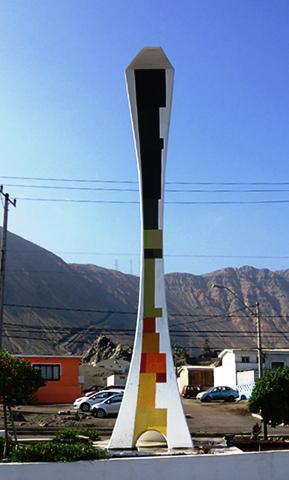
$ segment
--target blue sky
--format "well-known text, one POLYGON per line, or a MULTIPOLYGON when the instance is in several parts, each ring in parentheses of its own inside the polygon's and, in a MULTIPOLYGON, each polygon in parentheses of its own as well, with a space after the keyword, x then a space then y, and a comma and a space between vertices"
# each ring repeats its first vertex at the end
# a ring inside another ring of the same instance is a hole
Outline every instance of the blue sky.
MULTIPOLYGON (((11 231, 56 253, 69 262, 92 263, 137 274, 139 266, 139 210, 137 204, 124 204, 35 201, 36 198, 79 200, 138 200, 138 193, 133 191, 94 191, 33 188, 27 186, 137 189, 137 183, 58 182, 45 179, 54 178, 137 182, 137 171, 124 78, 124 69, 143 46, 152 45, 162 46, 175 69, 175 82, 166 175, 167 189, 207 190, 207 192, 167 192, 165 201, 238 201, 289 200, 289 180, 289 87, 289 4, 287 0, 272 1, 268 0, 165 0, 50 0, 2 0, 0 7, 0 147, 1 157, 0 180, 7 192, 18 198, 17 208, 10 209, 9 227, 11 231), (42 181, 18 179, 5 177, 41 177, 42 181), (192 182, 188 185, 174 184, 168 182, 192 182), (235 192, 212 192, 229 188, 235 192), (235 182, 243 185, 223 185, 227 182, 235 182), (258 188, 261 192, 241 192, 258 188), (216 184, 202 185, 198 182, 212 182, 216 184), (265 185, 248 185, 262 181, 265 185), (286 190, 276 192, 263 190, 286 190)), ((289 232, 287 226, 289 204, 166 204, 165 211, 165 271, 183 271, 199 274, 228 266, 250 265, 278 269, 289 267, 289 232)))

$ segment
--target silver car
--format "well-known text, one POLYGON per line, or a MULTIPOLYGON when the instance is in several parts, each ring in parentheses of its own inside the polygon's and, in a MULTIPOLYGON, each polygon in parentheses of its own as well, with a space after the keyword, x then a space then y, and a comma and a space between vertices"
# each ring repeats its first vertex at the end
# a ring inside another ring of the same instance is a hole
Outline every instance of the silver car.
POLYGON ((89 412, 92 406, 112 396, 122 392, 122 390, 118 389, 112 389, 110 390, 105 390, 98 392, 95 394, 88 397, 84 396, 79 398, 75 400, 74 405, 73 403, 74 407, 75 408, 79 409, 84 412, 89 412))
POLYGON ((107 416, 108 415, 114 415, 118 414, 123 397, 123 394, 117 394, 92 406, 91 409, 91 413, 94 417, 99 418, 103 418, 107 416))

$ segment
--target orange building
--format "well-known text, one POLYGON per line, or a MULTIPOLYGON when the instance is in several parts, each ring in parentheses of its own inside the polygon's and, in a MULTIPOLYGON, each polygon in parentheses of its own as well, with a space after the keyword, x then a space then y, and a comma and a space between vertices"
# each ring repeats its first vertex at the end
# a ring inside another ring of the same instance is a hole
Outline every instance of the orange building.
POLYGON ((30 362, 32 366, 33 366, 41 371, 42 376, 46 383, 44 387, 39 388, 35 395, 35 399, 37 403, 45 404, 58 403, 69 403, 74 401, 81 393, 81 388, 79 380, 79 366, 81 357, 77 356, 61 356, 39 355, 16 355, 19 357, 30 362))

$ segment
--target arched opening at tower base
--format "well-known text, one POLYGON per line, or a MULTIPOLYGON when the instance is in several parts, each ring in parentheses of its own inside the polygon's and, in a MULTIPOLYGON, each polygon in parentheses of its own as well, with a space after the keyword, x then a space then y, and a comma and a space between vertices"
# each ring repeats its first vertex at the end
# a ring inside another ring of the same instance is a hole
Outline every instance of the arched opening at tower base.
POLYGON ((156 430, 149 430, 144 432, 138 437, 138 438, 136 442, 136 447, 137 449, 142 448, 148 448, 152 447, 167 448, 168 446, 167 440, 165 436, 163 434, 156 430))

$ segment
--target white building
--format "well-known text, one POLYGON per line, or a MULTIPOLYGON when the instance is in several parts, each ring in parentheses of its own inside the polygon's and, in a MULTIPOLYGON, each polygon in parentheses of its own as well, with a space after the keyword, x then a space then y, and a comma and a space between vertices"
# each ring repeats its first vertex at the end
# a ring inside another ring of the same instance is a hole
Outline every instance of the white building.
MULTIPOLYGON (((226 385, 238 389, 240 393, 249 396, 254 385, 255 381, 258 377, 258 365, 257 350, 255 349, 250 350, 236 349, 226 349, 219 354, 217 364, 214 369, 214 386, 226 385)), ((263 349, 263 368, 264 372, 278 367, 289 366, 289 349, 263 349)))
POLYGON ((108 377, 107 378, 107 386, 112 386, 119 387, 117 386, 124 387, 125 387, 127 379, 127 374, 113 374, 108 377))

